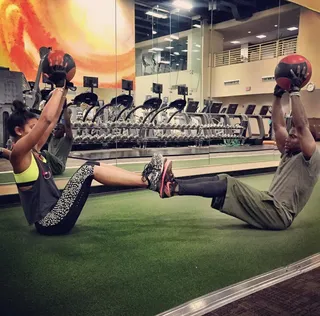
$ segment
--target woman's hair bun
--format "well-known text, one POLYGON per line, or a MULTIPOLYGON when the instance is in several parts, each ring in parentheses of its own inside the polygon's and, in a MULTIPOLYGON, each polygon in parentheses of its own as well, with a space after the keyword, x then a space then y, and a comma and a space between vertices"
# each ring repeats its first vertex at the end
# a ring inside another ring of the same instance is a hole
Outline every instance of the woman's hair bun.
POLYGON ((26 105, 22 102, 19 100, 14 100, 12 104, 12 111, 15 112, 22 112, 26 111, 26 105))

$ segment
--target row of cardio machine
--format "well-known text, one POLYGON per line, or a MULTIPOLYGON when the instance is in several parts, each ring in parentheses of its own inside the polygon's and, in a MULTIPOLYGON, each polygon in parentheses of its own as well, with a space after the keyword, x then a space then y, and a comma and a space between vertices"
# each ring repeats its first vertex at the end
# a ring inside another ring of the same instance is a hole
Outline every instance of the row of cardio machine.
MULTIPOLYGON (((266 136, 263 120, 268 117, 265 115, 249 115, 240 115, 234 114, 237 109, 234 104, 230 105, 225 113, 221 113, 222 104, 210 103, 205 106, 202 112, 198 112, 199 102, 195 101, 186 101, 188 90, 187 86, 178 86, 178 95, 183 96, 169 103, 161 101, 162 85, 154 83, 151 90, 159 96, 149 98, 141 105, 135 106, 131 95, 132 87, 132 81, 122 80, 122 89, 130 93, 120 95, 114 98, 108 103, 103 105, 98 103, 98 96, 92 91, 78 95, 72 102, 76 105, 86 102, 89 106, 84 115, 80 114, 73 123, 74 137, 74 150, 102 146, 107 148, 117 146, 125 147, 182 146, 194 145, 198 146, 223 143, 243 144, 248 141, 255 144, 262 143, 266 136), (251 118, 257 121, 259 132, 255 132, 250 123, 251 118), (90 112, 96 109, 92 119, 88 119, 90 112)), ((249 106, 253 114, 254 108, 249 106)))
POLYGON ((226 107, 222 107, 222 103, 218 103, 210 102, 210 100, 205 100, 205 106, 203 109, 203 113, 210 113, 210 115, 225 122, 225 124, 234 124, 238 123, 243 126, 245 130, 244 134, 245 138, 245 142, 250 144, 261 145, 264 140, 271 140, 272 136, 271 111, 271 107, 268 105, 262 105, 258 114, 254 114, 256 108, 256 104, 249 104, 245 109, 243 114, 236 114, 239 104, 230 104, 226 107))

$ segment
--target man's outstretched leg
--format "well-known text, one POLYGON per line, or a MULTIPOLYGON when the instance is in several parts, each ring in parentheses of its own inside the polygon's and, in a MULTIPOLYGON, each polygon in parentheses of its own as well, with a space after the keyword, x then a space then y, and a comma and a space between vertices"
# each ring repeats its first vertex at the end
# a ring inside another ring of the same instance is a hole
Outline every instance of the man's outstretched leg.
POLYGON ((195 178, 188 180, 173 179, 164 183, 161 196, 163 198, 170 197, 175 195, 184 196, 188 195, 191 196, 199 196, 208 198, 219 197, 224 197, 226 193, 227 189, 227 183, 226 179, 220 180, 218 176, 211 176, 213 177, 195 178))
POLYGON ((226 174, 220 174, 216 177, 204 178, 204 182, 199 178, 188 180, 180 180, 175 178, 171 169, 171 165, 168 160, 164 166, 164 171, 157 189, 161 198, 166 198, 183 195, 195 195, 204 197, 213 198, 211 207, 231 216, 235 217, 257 228, 264 229, 269 229, 280 230, 285 229, 291 225, 293 219, 291 214, 280 205, 266 192, 258 190, 226 174))

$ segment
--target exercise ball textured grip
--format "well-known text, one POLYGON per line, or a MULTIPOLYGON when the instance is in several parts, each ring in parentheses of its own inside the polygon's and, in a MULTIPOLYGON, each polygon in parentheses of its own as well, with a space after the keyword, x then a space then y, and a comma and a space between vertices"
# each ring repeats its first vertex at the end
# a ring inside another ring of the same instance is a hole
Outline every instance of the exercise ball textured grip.
POLYGON ((275 70, 275 79, 277 83, 282 89, 286 90, 290 90, 291 84, 292 75, 290 71, 292 69, 297 74, 297 69, 300 64, 301 73, 305 66, 306 68, 306 76, 307 76, 305 80, 302 84, 301 88, 305 86, 310 80, 312 75, 312 67, 310 62, 304 57, 300 55, 296 54, 291 55, 287 56, 280 61, 275 70))
POLYGON ((67 54, 60 50, 56 50, 54 51, 50 51, 45 57, 43 61, 42 68, 43 73, 47 74, 49 78, 56 70, 57 68, 58 67, 62 65, 65 66, 66 73, 66 77, 67 81, 71 81, 74 77, 76 72, 76 65, 71 55, 67 54))

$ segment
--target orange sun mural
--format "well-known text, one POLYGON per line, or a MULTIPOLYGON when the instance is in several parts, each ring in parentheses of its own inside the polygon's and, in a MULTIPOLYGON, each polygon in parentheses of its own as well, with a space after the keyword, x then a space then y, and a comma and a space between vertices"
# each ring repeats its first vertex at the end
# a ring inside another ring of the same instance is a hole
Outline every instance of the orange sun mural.
POLYGON ((82 85, 83 76, 92 76, 99 77, 99 87, 110 88, 120 87, 122 78, 133 79, 135 71, 134 34, 134 2, 126 0, 0 0, 0 66, 8 67, 12 70, 23 72, 28 80, 34 80, 39 62, 39 47, 46 46, 65 51, 74 57, 77 67, 77 73, 73 82, 77 85, 82 85))

